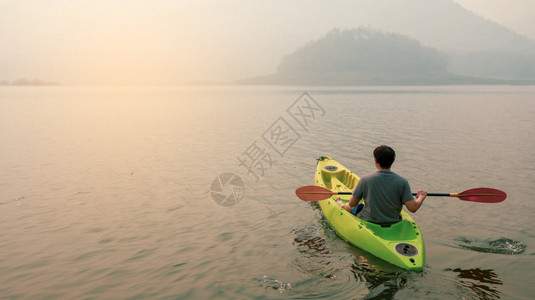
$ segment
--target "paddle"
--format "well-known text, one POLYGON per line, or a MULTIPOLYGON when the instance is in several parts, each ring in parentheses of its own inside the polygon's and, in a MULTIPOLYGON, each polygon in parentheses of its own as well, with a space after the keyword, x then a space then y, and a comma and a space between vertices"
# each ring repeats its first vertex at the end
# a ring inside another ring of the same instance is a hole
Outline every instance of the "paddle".
MULTIPOLYGON (((462 200, 467 201, 487 203, 496 203, 505 200, 507 196, 503 191, 491 188, 474 188, 458 193, 428 193, 427 196, 450 197, 456 197, 462 200)), ((326 199, 334 195, 351 195, 351 192, 334 192, 323 187, 317 186, 304 186, 296 189, 296 195, 301 199, 305 201, 318 201, 326 199)), ((412 194, 416 196, 416 193, 412 194)))

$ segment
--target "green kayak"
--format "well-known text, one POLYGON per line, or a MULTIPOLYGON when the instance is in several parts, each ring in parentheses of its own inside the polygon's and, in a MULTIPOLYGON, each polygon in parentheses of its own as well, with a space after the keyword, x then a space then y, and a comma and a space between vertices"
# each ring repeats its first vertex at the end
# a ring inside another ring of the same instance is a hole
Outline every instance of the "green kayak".
MULTIPOLYGON (((415 222, 405 211, 401 212, 402 221, 391 225, 380 225, 368 222, 357 217, 343 209, 334 201, 338 196, 336 195, 318 202, 323 214, 337 234, 355 246, 372 254, 383 260, 408 270, 422 271, 425 261, 425 249, 421 231, 415 222)), ((318 160, 315 176, 315 185, 323 187, 335 192, 351 192, 356 186, 359 180, 357 175, 336 161, 323 155, 318 160)), ((340 198, 345 202, 349 201, 351 195, 341 195, 340 198)))

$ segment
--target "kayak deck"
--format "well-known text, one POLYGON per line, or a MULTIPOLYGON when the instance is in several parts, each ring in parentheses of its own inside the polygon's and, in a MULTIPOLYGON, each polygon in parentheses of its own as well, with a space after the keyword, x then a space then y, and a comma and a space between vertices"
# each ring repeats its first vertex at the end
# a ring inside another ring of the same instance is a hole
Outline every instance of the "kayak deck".
MULTIPOLYGON (((421 232, 414 220, 404 211, 401 212, 402 221, 389 225, 381 225, 368 222, 357 217, 343 209, 334 200, 339 196, 335 195, 325 200, 319 201, 320 208, 331 226, 341 237, 353 245, 374 255, 388 262, 408 270, 422 271, 425 261, 425 249, 421 232)), ((315 176, 315 185, 324 187, 335 192, 351 192, 358 183, 359 177, 339 163, 328 157, 322 156, 318 160, 315 176)), ((343 202, 348 202, 351 195, 340 196, 343 202)))

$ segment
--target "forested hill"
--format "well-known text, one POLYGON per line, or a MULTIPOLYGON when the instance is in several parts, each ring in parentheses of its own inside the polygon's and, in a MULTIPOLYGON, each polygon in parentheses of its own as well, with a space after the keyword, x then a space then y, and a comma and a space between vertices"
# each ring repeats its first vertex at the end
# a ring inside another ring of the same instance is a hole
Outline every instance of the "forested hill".
POLYGON ((415 40, 401 35, 376 31, 360 28, 361 29, 347 30, 343 31, 336 29, 330 32, 322 38, 305 46, 282 58, 277 71, 283 73, 308 72, 316 73, 329 72, 349 72, 370 74, 399 76, 404 75, 412 75, 445 74, 447 67, 447 56, 434 49, 425 47, 415 40))
POLYGON ((277 69, 277 73, 238 81, 237 84, 275 84, 298 85, 413 85, 458 84, 533 84, 533 80, 501 79, 495 79, 485 76, 479 77, 454 74, 450 71, 451 57, 444 53, 434 48, 424 46, 417 40, 403 35, 364 28, 342 30, 334 29, 320 39, 309 43, 282 58, 277 69))
POLYGON ((435 49, 423 46, 416 40, 402 35, 363 28, 344 30, 335 29, 316 41, 311 42, 282 58, 276 74, 246 80, 242 83, 301 84, 418 84, 451 83, 459 78, 447 72, 448 62, 447 55, 435 49))

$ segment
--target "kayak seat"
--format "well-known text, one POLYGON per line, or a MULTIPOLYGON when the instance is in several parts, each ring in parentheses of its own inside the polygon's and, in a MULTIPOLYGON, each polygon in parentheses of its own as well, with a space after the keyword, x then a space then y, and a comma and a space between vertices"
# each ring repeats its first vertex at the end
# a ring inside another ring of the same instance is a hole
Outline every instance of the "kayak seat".
POLYGON ((352 173, 346 170, 340 170, 336 175, 337 179, 346 187, 351 190, 355 187, 357 182, 354 177, 352 173))
POLYGON ((334 184, 332 182, 334 178, 337 183, 340 183, 346 188, 350 190, 354 189, 358 181, 351 172, 342 169, 334 172, 333 171, 323 170, 321 172, 321 176, 325 185, 325 187, 332 190, 334 188, 334 184))

